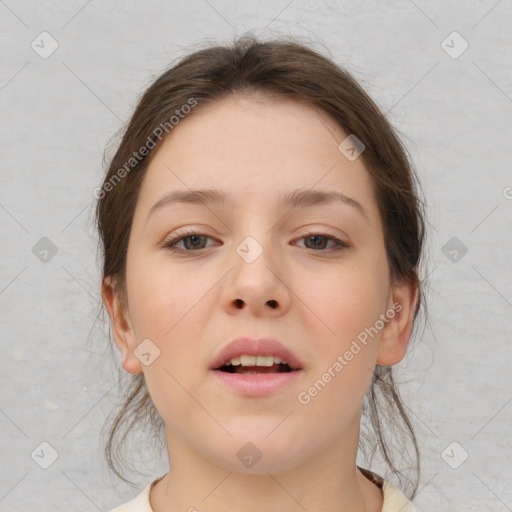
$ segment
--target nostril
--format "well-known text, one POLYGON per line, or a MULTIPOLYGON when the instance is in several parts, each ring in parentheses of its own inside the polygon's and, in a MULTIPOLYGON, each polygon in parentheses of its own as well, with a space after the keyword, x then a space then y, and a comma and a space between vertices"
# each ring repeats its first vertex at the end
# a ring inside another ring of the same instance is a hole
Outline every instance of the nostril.
POLYGON ((277 302, 274 300, 269 300, 271 301, 267 301, 270 306, 275 309, 277 306, 277 302))

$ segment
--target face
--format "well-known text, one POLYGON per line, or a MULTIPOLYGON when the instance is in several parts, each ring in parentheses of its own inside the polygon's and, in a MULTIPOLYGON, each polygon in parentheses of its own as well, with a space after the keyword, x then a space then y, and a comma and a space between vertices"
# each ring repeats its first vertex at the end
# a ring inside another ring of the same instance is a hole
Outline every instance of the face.
POLYGON ((408 306, 395 307, 401 292, 390 281, 382 227, 370 176, 360 157, 350 162, 337 147, 349 135, 325 115, 295 101, 276 101, 253 96, 224 99, 182 120, 158 150, 148 168, 135 210, 127 254, 125 323, 115 329, 116 342, 123 353, 125 369, 134 373, 143 371, 154 404, 165 421, 171 455, 174 446, 187 446, 202 456, 233 471, 248 471, 236 454, 249 441, 264 455, 254 468, 255 472, 276 471, 294 467, 340 442, 357 428, 362 399, 368 388, 375 364, 394 364, 404 355, 408 306), (250 396, 229 387, 209 368, 212 361, 229 342, 241 336, 275 338, 298 358, 302 367, 284 385, 265 395, 250 396), (213 188, 228 196, 223 201, 181 202, 160 201, 171 192, 213 188), (283 197, 299 189, 306 192, 336 192, 341 195, 334 200, 285 203, 283 197), (147 363, 143 365, 132 353, 144 339, 147 363))

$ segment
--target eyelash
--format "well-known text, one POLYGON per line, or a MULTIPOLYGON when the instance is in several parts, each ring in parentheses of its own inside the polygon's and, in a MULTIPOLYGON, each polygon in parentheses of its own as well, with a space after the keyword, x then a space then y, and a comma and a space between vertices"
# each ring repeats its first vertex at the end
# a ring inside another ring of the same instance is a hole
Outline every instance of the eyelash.
MULTIPOLYGON (((194 250, 189 250, 177 248, 176 244, 185 239, 195 235, 205 236, 208 238, 212 238, 199 231, 195 230, 190 230, 190 231, 180 234, 168 240, 164 243, 164 247, 174 253, 188 253, 199 252, 206 248, 194 250)), ((321 236, 336 243, 335 247, 328 249, 317 250, 313 249, 307 249, 314 252, 321 252, 332 253, 341 251, 350 248, 349 244, 325 233, 317 232, 311 232, 302 236, 299 240, 314 236, 321 236)))

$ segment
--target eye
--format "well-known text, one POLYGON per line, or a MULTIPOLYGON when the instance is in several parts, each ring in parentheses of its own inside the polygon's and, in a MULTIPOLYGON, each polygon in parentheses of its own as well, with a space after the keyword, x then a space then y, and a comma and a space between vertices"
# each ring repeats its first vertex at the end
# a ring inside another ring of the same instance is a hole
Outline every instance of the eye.
MULTIPOLYGON (((210 237, 198 231, 192 230, 191 231, 175 236, 169 239, 164 243, 164 247, 174 252, 196 252, 207 247, 204 243, 210 237), (177 246, 183 242, 183 248, 177 246)), ((340 240, 336 237, 321 233, 309 233, 298 240, 306 240, 305 248, 320 252, 334 252, 349 248, 351 246, 345 242, 340 240), (333 244, 330 248, 326 248, 329 241, 333 244)))
POLYGON ((322 252, 329 252, 340 251, 346 249, 350 247, 346 242, 342 241, 335 237, 326 234, 320 233, 310 233, 298 240, 306 240, 306 248, 311 249, 322 252), (330 241, 335 245, 326 250, 326 245, 330 241), (311 244, 308 248, 307 244, 311 244))
POLYGON ((198 231, 191 231, 184 233, 167 240, 164 245, 164 247, 174 252, 193 252, 196 250, 204 249, 205 247, 203 243, 206 239, 210 237, 198 231), (180 242, 184 242, 184 249, 177 247, 180 242))

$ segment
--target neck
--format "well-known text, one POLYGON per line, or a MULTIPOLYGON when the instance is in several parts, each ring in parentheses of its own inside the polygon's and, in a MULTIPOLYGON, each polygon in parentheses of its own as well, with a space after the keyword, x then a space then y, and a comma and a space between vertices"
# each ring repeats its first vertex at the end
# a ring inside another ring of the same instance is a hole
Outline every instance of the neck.
POLYGON ((359 424, 353 433, 343 438, 323 452, 303 461, 292 469, 282 472, 265 471, 260 474, 235 472, 218 465, 194 450, 180 438, 168 432, 167 437, 171 471, 153 487, 150 494, 150 503, 154 512, 196 511, 207 512, 225 512, 235 510, 247 512, 275 511, 290 512, 381 512, 383 500, 381 490, 358 470, 356 464, 357 441, 359 436, 359 424))

